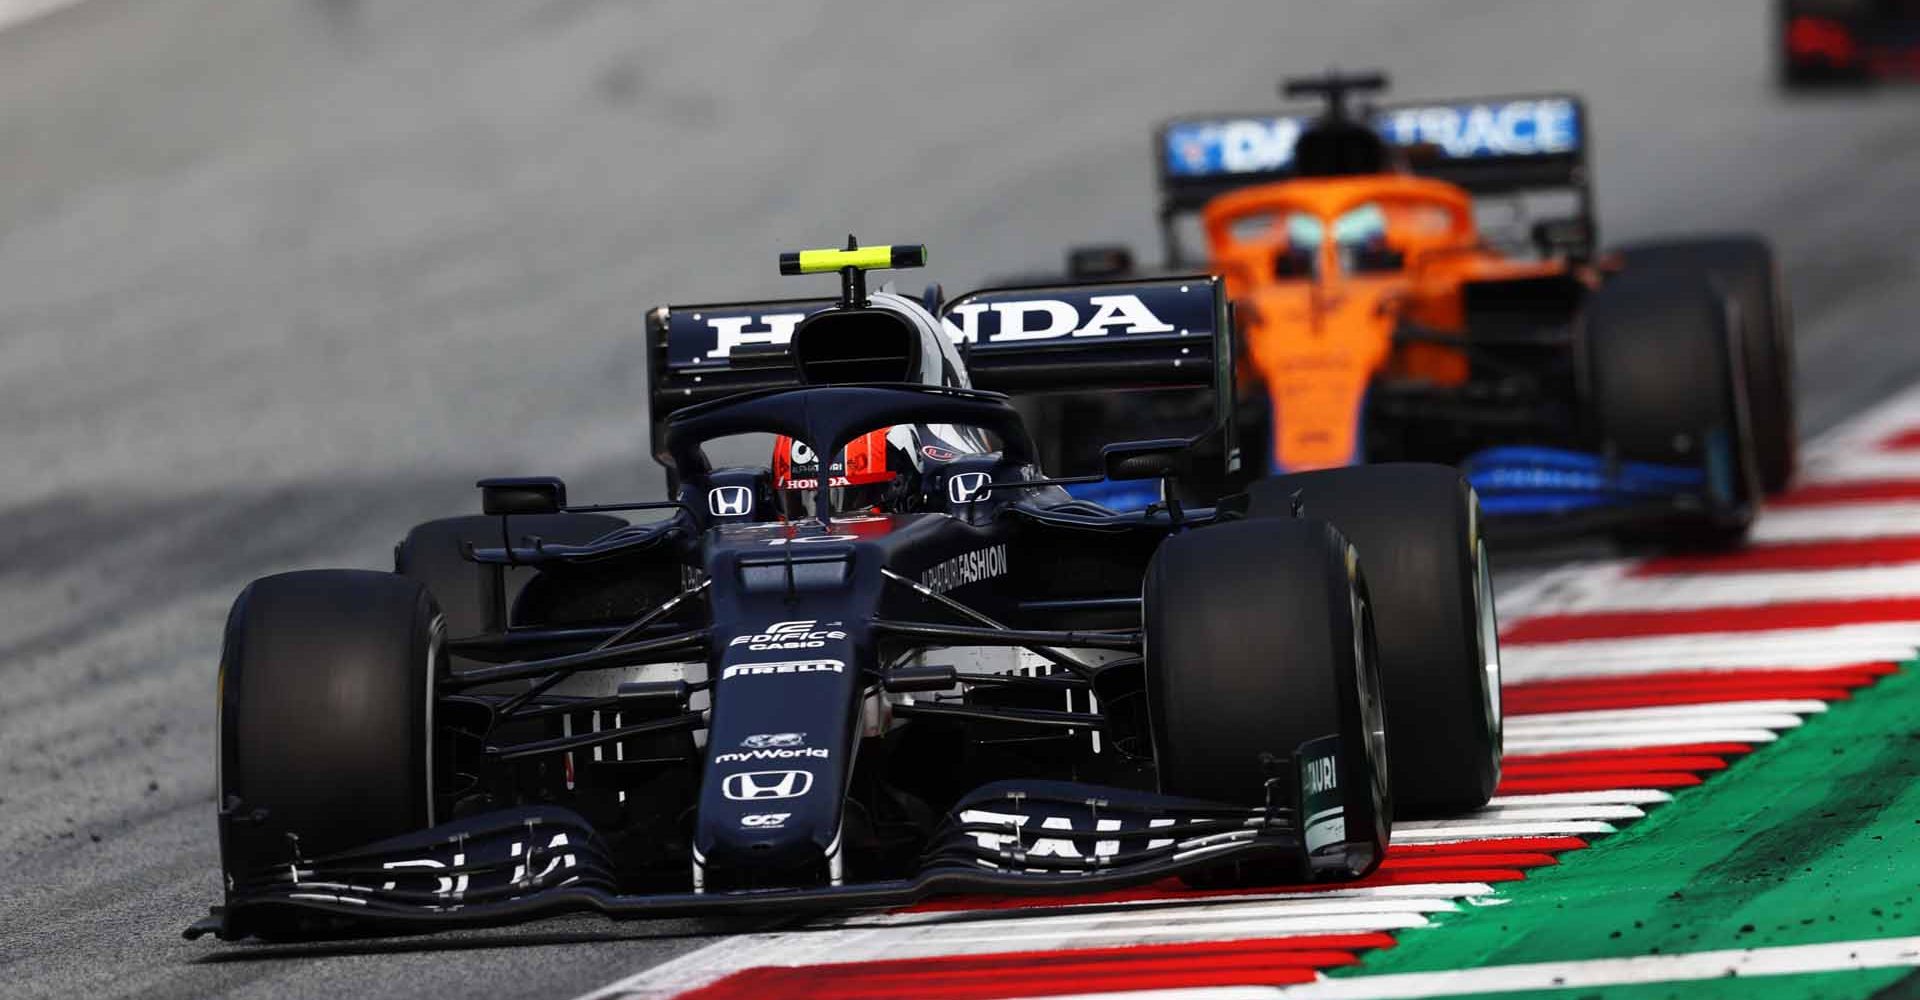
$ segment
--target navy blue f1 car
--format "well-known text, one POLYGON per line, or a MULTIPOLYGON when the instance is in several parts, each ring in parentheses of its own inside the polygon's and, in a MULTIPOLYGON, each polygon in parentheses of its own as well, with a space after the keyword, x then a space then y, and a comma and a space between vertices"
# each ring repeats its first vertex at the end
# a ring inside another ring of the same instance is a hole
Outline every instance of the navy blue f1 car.
POLYGON ((653 437, 671 500, 571 507, 559 479, 483 480, 481 514, 422 523, 397 546, 395 571, 323 570, 270 575, 247 586, 230 612, 220 670, 219 827, 225 898, 188 936, 286 938, 476 927, 583 910, 623 918, 888 906, 943 892, 1051 893, 1112 888, 1174 876, 1217 886, 1361 878, 1381 863, 1394 816, 1449 814, 1484 806, 1498 781, 1501 728, 1495 612, 1476 496, 1453 468, 1416 464, 1358 467, 1267 479, 1206 509, 1169 500, 1122 514, 1070 496, 1035 464, 1035 443, 1000 388, 1212 386, 1221 413, 1203 438, 1113 443, 1103 454, 1107 479, 1177 481, 1203 459, 1232 461, 1232 328, 1220 283, 1203 276, 913 299, 864 287, 867 268, 918 266, 925 251, 900 245, 788 254, 784 271, 841 274, 840 298, 656 309, 648 323, 653 437), (715 468, 707 453, 743 438, 772 442, 768 465, 715 468))

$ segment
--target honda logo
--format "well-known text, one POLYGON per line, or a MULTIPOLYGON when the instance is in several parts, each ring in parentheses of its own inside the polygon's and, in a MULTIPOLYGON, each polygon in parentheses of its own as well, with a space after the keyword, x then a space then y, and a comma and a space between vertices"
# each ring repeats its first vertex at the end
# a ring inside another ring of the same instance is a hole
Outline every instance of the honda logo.
POLYGON ((753 501, 751 489, 743 486, 722 486, 713 488, 708 493, 708 504, 710 512, 715 517, 731 517, 742 516, 752 513, 753 501))
POLYGON ((952 475, 948 481, 948 491, 951 502, 957 504, 968 503, 985 498, 991 481, 990 474, 985 472, 966 472, 952 475))
POLYGON ((722 790, 727 799, 737 801, 750 801, 795 798, 806 794, 811 788, 814 778, 810 771, 757 771, 730 774, 724 779, 722 790))

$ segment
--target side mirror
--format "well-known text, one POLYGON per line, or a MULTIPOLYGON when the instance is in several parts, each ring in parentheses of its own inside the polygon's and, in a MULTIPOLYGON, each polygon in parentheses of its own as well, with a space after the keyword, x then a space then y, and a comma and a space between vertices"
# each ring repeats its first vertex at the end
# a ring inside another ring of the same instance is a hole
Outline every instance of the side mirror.
POLYGON ((1177 477, 1188 472, 1191 441, 1184 438, 1174 438, 1115 443, 1103 446, 1102 455, 1105 475, 1108 480, 1121 481, 1177 477))
POLYGON ((566 487, 561 479, 553 477, 506 477, 485 479, 475 484, 482 490, 482 512, 487 515, 550 514, 561 512, 566 504, 566 487))

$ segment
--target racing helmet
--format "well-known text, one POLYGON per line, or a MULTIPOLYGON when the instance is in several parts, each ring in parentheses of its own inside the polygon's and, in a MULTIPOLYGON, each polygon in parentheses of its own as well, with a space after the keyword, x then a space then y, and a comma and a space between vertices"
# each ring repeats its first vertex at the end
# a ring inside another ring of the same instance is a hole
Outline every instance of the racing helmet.
POLYGON ((824 469, 809 443, 785 436, 776 437, 772 467, 776 505, 782 516, 791 519, 813 515, 821 475, 828 476, 830 515, 852 515, 884 512, 909 490, 913 464, 903 456, 895 456, 889 441, 889 427, 868 432, 852 442, 824 469))

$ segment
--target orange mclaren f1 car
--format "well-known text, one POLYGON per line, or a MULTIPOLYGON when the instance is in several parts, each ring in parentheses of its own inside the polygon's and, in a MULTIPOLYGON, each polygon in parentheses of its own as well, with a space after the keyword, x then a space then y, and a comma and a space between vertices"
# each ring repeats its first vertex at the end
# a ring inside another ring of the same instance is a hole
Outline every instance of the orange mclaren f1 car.
MULTIPOLYGON (((1243 447, 1249 474, 1301 471, 1375 461, 1444 461, 1463 465, 1489 513, 1553 527, 1594 523, 1714 543, 1742 538, 1761 494, 1783 488, 1793 473, 1796 447, 1789 317, 1769 246, 1747 235, 1675 240, 1598 253, 1585 149, 1586 112, 1578 98, 1556 95, 1349 110, 1358 95, 1385 88, 1384 75, 1332 76, 1287 82, 1286 95, 1324 99, 1320 115, 1221 115, 1171 122, 1159 132, 1163 232, 1171 266, 1223 274, 1237 314, 1243 447), (1207 248, 1199 259, 1187 249, 1197 227, 1207 248)), ((1095 248, 1069 256, 1081 278, 1131 268, 1128 253, 1095 248)), ((1103 423, 1161 420, 1157 404, 1109 397, 1103 423)), ((1052 431, 1072 453, 1072 420, 1060 420, 1052 431)))

